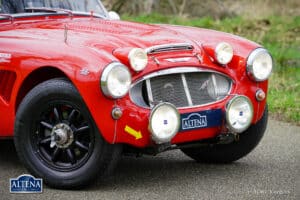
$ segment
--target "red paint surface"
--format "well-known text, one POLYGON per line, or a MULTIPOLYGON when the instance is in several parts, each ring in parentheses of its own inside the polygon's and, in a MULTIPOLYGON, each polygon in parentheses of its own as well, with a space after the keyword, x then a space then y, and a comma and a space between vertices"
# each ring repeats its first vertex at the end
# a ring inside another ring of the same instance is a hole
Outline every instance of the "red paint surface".
MULTIPOLYGON (((36 71, 50 67, 58 70, 71 80, 83 98, 101 133, 109 143, 125 143, 139 147, 144 147, 152 144, 151 136, 148 127, 149 118, 151 110, 139 107, 133 103, 128 95, 121 99, 115 101, 107 98, 102 94, 99 84, 102 71, 112 61, 120 61, 129 67, 127 55, 132 47, 147 48, 155 45, 175 43, 191 43, 194 47, 193 51, 168 52, 154 55, 160 62, 159 67, 149 55, 149 63, 146 69, 140 73, 136 73, 131 70, 133 82, 150 73, 163 69, 190 66, 217 71, 230 77, 234 82, 231 94, 245 95, 250 98, 253 103, 255 115, 252 123, 254 124, 261 118, 266 102, 258 103, 255 98, 255 94, 258 89, 262 89, 267 93, 267 82, 257 83, 249 79, 246 73, 246 60, 250 53, 260 46, 252 42, 229 34, 203 29, 163 25, 148 25, 119 21, 111 21, 87 17, 75 17, 50 16, 30 18, 15 19, 14 24, 4 20, 0 21, 0 53, 12 54, 9 62, 0 62, 0 76, 6 72, 13 72, 15 76, 14 81, 12 76, 7 82, 0 78, 1 88, 10 88, 11 92, 4 89, 6 94, 0 97, 0 137, 13 136, 13 130, 16 110, 19 102, 17 98, 22 92, 21 88, 25 80, 34 81, 30 79, 30 75, 36 71), (232 45, 234 49, 234 59, 226 66, 221 66, 211 60, 211 54, 218 43, 224 41, 232 45), (118 121, 112 120, 111 113, 113 106, 119 106, 123 111, 123 116, 118 121), (126 125, 142 133, 143 138, 138 140, 124 131, 126 125), (170 63, 163 59, 170 58, 179 58, 181 57, 191 57, 190 61, 183 63, 170 63), (90 73, 86 76, 79 73, 83 69, 88 69, 90 73), (202 63, 196 58, 197 53, 204 58, 202 63), (67 26, 67 42, 65 43, 65 28, 67 26), (8 87, 2 86, 9 83, 8 87)), ((171 143, 179 143, 193 141, 213 137, 221 133, 222 127, 216 127, 178 133, 171 143)), ((180 110, 180 113, 186 113, 219 108, 225 110, 225 105, 231 98, 230 96, 221 102, 208 106, 180 110)), ((47 77, 48 73, 40 75, 47 77)))

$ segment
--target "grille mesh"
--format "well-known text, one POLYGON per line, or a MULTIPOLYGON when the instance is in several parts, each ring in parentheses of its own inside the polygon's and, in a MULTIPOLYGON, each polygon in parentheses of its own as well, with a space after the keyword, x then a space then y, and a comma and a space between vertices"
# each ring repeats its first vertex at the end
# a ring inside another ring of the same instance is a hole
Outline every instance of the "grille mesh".
POLYGON ((231 89, 231 80, 225 76, 217 73, 209 72, 189 72, 187 73, 167 74, 153 77, 147 80, 145 80, 135 85, 131 90, 131 97, 133 101, 137 104, 141 106, 152 106, 157 104, 161 102, 168 102, 173 104, 178 108, 198 106, 206 104, 210 104, 225 98, 229 93, 231 89), (139 97, 143 96, 143 100, 139 97))
POLYGON ((209 96, 208 92, 207 87, 212 84, 209 74, 205 73, 188 73, 190 74, 186 74, 186 78, 189 90, 191 95, 192 101, 194 105, 200 105, 209 103, 213 101, 213 99, 209 96))
POLYGON ((176 74, 174 75, 168 75, 151 79, 151 89, 153 97, 153 101, 156 102, 168 102, 173 104, 177 107, 181 107, 183 105, 188 105, 188 103, 184 89, 183 83, 181 80, 181 76, 180 74, 176 74))

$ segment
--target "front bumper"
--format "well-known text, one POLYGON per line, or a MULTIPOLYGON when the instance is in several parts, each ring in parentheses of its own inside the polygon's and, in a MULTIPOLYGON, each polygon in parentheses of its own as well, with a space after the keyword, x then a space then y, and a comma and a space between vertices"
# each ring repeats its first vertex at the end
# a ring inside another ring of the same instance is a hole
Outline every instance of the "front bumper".
MULTIPOLYGON (((172 144, 176 144, 200 141, 207 139, 214 138, 221 134, 225 134, 230 132, 226 124, 225 116, 227 103, 233 98, 229 96, 222 101, 211 105, 194 108, 178 109, 181 117, 181 126, 178 132, 170 142, 172 144), (192 122, 184 124, 184 121, 190 117, 195 113, 207 117, 207 124, 197 124, 192 122)), ((117 106, 122 109, 123 114, 121 118, 115 121, 116 129, 115 141, 112 143, 122 143, 141 148, 156 145, 152 138, 152 134, 149 128, 149 120, 151 112, 151 109, 141 108, 132 103, 129 98, 127 100, 118 102, 117 106)), ((261 102, 251 99, 253 104, 254 116, 251 124, 255 124, 261 117, 265 108, 265 102, 261 102)), ((254 87, 251 91, 255 94, 256 89, 254 87)))

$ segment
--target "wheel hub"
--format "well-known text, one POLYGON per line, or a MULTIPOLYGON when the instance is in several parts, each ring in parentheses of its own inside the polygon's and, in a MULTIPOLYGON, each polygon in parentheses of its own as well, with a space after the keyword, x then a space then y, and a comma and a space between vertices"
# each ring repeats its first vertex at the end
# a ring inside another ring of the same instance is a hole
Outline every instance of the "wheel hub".
POLYGON ((74 139, 74 135, 73 131, 70 126, 64 123, 61 123, 54 126, 51 133, 51 143, 50 145, 52 149, 55 145, 56 146, 60 148, 67 148, 73 143, 74 139))

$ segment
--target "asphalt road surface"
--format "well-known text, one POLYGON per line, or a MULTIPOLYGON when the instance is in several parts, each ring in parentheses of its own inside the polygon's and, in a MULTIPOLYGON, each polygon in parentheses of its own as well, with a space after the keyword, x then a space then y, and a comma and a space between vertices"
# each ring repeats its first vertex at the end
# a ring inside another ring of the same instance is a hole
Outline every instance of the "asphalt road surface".
POLYGON ((18 200, 36 199, 59 200, 86 200, 90 199, 97 200, 114 199, 112 200, 135 199, 145 199, 149 200, 158 199, 169 199, 173 200, 190 199, 281 199, 300 199, 300 183, 299 179, 300 169, 300 127, 292 126, 285 123, 270 120, 266 134, 259 146, 250 154, 244 158, 232 164, 222 165, 203 164, 197 163, 185 156, 179 151, 172 151, 163 153, 156 157, 150 157, 146 156, 141 158, 123 157, 114 174, 104 181, 97 181, 91 186, 81 191, 65 191, 52 189, 44 186, 42 194, 9 194, 9 180, 27 172, 18 160, 12 141, 0 141, 0 199, 3 200, 13 199, 18 200))

